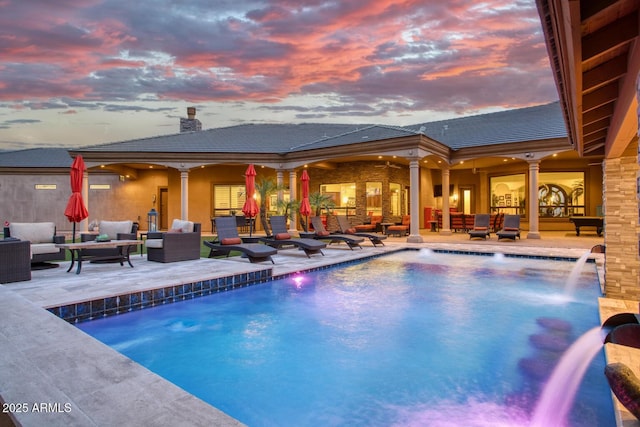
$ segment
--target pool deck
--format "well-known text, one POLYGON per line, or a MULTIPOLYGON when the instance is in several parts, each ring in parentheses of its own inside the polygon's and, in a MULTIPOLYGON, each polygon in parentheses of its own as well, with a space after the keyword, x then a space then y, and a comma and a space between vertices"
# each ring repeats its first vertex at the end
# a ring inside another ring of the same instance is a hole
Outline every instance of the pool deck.
MULTIPOLYGON (((87 301, 106 301, 119 295, 152 295, 155 289, 176 289, 185 283, 222 283, 222 277, 284 276, 303 270, 315 269, 407 248, 425 248, 458 251, 487 252, 540 256, 578 258, 595 245, 604 243, 602 238, 587 234, 578 237, 569 232, 542 232, 542 239, 527 239, 524 231, 522 240, 497 242, 494 234, 490 240, 470 240, 465 233, 454 233, 449 236, 426 232, 422 235, 424 243, 410 244, 403 238, 388 238, 383 246, 373 247, 367 240, 361 249, 349 250, 345 244, 331 245, 325 250, 325 256, 314 255, 309 258, 295 249, 279 251, 274 258, 275 263, 251 263, 240 257, 224 259, 204 259, 166 264, 147 261, 145 256, 132 255, 133 268, 116 264, 85 264, 80 275, 66 271, 69 263, 63 263, 57 268, 33 271, 31 281, 0 285, 0 337, 2 344, 0 355, 0 401, 14 405, 13 420, 24 426, 46 425, 55 426, 161 425, 234 426, 242 424, 89 336, 44 308, 80 305, 87 301)), ((609 361, 623 361, 640 375, 640 350, 607 343, 606 354, 609 361)), ((617 312, 637 312, 639 303, 601 298, 600 314, 603 321, 617 312)), ((633 427, 640 425, 631 414, 617 407, 616 415, 618 426, 633 427)), ((212 286, 204 289, 194 287, 179 298, 188 298, 221 290, 212 286)), ((603 284, 603 254, 591 254, 598 266, 599 276, 603 284)), ((145 305, 171 302, 180 299, 172 293, 170 302, 165 292, 162 300, 148 300, 145 305)), ((0 426, 8 419, 0 413, 0 426)), ((224 289, 236 287, 231 280, 224 289)))

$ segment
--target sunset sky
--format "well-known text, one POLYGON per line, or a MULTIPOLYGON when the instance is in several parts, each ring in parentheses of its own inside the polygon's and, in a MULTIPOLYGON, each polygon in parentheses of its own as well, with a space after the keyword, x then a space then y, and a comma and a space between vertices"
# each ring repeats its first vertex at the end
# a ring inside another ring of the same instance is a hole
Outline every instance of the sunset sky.
POLYGON ((321 122, 406 125, 551 102, 558 99, 534 0, 405 0, 182 0, 0 0, 0 149, 15 149, 39 146, 82 146, 179 132, 179 117, 186 117, 186 107, 195 106, 204 129, 247 123, 281 122, 286 123, 321 122))

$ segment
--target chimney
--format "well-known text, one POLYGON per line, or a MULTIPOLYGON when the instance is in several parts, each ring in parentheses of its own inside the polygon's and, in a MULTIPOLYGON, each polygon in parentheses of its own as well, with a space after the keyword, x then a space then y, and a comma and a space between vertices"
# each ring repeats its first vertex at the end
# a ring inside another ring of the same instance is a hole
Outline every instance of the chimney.
POLYGON ((187 107, 187 114, 188 118, 180 118, 180 133, 187 132, 201 131, 202 127, 201 122, 195 118, 196 112, 196 107, 187 107))

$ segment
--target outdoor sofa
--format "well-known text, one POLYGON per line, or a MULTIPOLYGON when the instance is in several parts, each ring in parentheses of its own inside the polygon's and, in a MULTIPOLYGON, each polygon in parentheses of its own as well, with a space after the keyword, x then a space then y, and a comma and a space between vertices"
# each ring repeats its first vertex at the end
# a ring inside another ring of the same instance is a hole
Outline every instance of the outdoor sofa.
POLYGON ((65 237, 62 235, 56 235, 56 228, 55 223, 50 222, 19 223, 15 222, 4 228, 4 238, 11 237, 30 242, 30 258, 32 267, 46 263, 50 261, 63 261, 66 259, 64 249, 58 248, 55 245, 65 243, 65 237))

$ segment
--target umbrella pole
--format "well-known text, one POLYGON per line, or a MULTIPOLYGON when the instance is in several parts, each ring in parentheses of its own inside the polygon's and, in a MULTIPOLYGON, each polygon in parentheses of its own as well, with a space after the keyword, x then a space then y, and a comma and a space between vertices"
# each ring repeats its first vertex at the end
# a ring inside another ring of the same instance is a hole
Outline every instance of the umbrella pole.
POLYGON ((75 243, 75 236, 76 224, 77 223, 73 222, 72 231, 72 243, 75 243))

